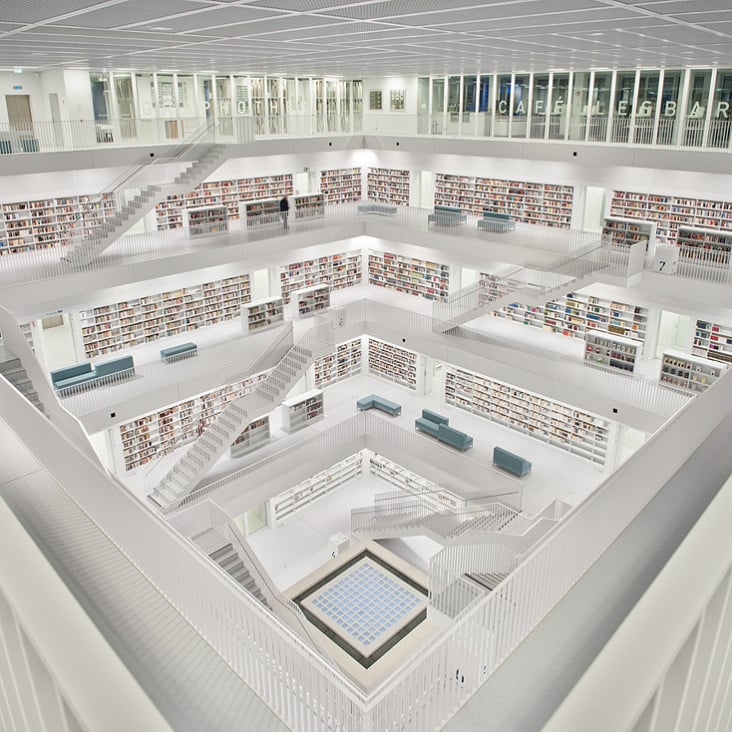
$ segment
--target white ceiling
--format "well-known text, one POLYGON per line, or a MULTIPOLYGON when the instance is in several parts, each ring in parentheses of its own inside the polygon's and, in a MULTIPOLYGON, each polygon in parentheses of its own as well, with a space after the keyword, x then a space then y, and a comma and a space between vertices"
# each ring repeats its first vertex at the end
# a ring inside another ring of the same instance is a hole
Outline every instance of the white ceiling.
POLYGON ((0 0, 0 67, 167 70, 344 76, 399 75, 564 69, 659 67, 677 68, 688 65, 715 65, 732 68, 732 0, 362 0, 356 3, 333 0, 17 0, 0 0))

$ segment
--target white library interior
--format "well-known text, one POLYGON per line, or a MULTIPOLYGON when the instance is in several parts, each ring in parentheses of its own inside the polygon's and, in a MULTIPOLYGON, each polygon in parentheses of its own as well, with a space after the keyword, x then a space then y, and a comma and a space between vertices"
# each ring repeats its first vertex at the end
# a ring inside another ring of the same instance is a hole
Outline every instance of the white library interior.
POLYGON ((626 729, 641 732, 731 729, 732 552, 721 549, 689 587, 677 577, 678 618, 662 651, 653 652, 648 622, 634 651, 657 660, 640 680, 631 651, 613 668, 609 659, 694 531, 728 493, 732 390, 732 213, 729 103, 732 97, 732 12, 725 7, 682 12, 664 1, 633 5, 587 0, 550 10, 537 1, 426 8, 409 3, 169 1, 164 8, 122 0, 65 4, 65 12, 13 5, 0 30, 0 238, 0 430, 3 434, 0 593, 0 719, 7 730, 533 730, 626 729), (467 64, 460 44, 474 48, 492 22, 516 45, 467 64), (70 670, 69 654, 76 643, 89 644, 89 658, 70 670), (609 715, 601 722, 584 708, 581 693, 609 715))

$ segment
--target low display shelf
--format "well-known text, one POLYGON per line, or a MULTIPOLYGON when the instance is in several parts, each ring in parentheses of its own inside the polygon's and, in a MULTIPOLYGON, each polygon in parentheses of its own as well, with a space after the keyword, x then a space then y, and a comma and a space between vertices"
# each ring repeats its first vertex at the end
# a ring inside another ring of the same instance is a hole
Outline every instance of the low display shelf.
POLYGON ((240 207, 240 217, 243 227, 250 228, 281 223, 279 203, 278 198, 244 203, 240 207))
POLYGON ((254 421, 248 425, 231 445, 229 449, 229 457, 234 458, 239 457, 252 451, 260 447, 268 442, 270 438, 269 414, 254 421))
POLYGON ((417 366, 418 354, 374 338, 368 338, 368 365, 371 372, 414 390, 417 390, 417 366))
POLYGON ((269 527, 279 527, 288 517, 322 497, 360 477, 362 470, 362 452, 352 455, 275 496, 267 501, 267 516, 269 527))
POLYGON ((322 388, 354 375, 361 373, 362 363, 362 340, 360 337, 349 341, 338 344, 335 351, 316 360, 313 365, 313 383, 316 388, 322 388))
POLYGON ((418 496, 427 503, 433 506, 436 511, 443 511, 447 509, 455 511, 460 510, 466 507, 465 499, 390 460, 380 455, 371 454, 369 460, 369 472, 387 483, 397 487, 412 496, 418 496))
POLYGON ((695 355, 722 362, 732 362, 732 326, 718 324, 703 320, 697 320, 692 352, 695 355))
POLYGON ((655 222, 649 221, 640 221, 636 219, 627 219, 608 217, 604 219, 604 225, 602 230, 602 234, 610 239, 611 247, 619 249, 627 249, 633 244, 640 241, 646 241, 645 246, 647 252, 649 248, 649 242, 655 241, 656 231, 656 226, 655 222))
POLYGON ((298 318, 308 317, 320 311, 327 309, 330 305, 330 286, 326 284, 322 284, 296 290, 292 293, 292 297, 294 305, 294 316, 298 318))
POLYGON ((445 398, 447 403, 469 411, 567 451, 599 465, 604 465, 608 453, 611 423, 598 416, 573 407, 466 370, 452 367, 446 371, 445 398))
POLYGON ((584 360, 587 365, 630 373, 634 372, 641 347, 641 342, 629 338, 613 337, 599 333, 587 333, 584 360))
POLYGON ((251 332, 268 328, 278 325, 284 321, 284 307, 282 298, 278 297, 274 298, 267 298, 249 302, 241 306, 242 328, 243 332, 251 332))
POLYGON ((325 214, 325 206, 323 194, 318 194, 302 195, 294 196, 292 200, 292 206, 294 209, 294 215, 296 220, 309 220, 323 218, 325 214))
POLYGON ((195 238, 227 233, 228 229, 227 211, 225 206, 216 206, 214 207, 191 208, 186 211, 186 216, 189 233, 189 238, 195 238))
POLYGON ((284 430, 291 433, 304 428, 324 417, 324 403, 323 392, 317 388, 282 402, 282 424, 284 430))
POLYGON ((663 352, 661 367, 660 381, 663 385, 682 390, 697 393, 704 391, 718 379, 726 367, 717 362, 676 351, 663 352))
POLYGON ((680 256, 680 261, 728 266, 730 262, 730 250, 732 246, 732 234, 711 230, 685 228, 679 227, 677 243, 681 249, 680 256))

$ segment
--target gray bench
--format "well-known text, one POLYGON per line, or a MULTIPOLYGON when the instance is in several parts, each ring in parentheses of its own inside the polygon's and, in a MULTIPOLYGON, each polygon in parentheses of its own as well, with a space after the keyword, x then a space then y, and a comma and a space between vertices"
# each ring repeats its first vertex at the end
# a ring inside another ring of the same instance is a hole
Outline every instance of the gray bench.
POLYGON ((493 465, 513 474, 521 478, 531 472, 532 465, 529 461, 500 447, 494 447, 493 458, 493 465))
POLYGON ((401 414, 401 405, 397 404, 375 394, 370 395, 358 400, 356 404, 358 411, 365 411, 374 408, 384 412, 392 416, 397 416, 401 414))
POLYGON ((477 227, 479 230, 490 231, 494 233, 503 233, 515 230, 516 224, 512 217, 508 214, 505 214, 484 210, 482 218, 478 220, 477 227))
POLYGON ((397 206, 388 204, 371 202, 366 202, 358 205, 357 209, 358 213, 368 214, 391 215, 396 215, 397 211, 397 206))
POLYGON ((188 342, 165 348, 160 350, 160 355, 162 360, 167 363, 188 357, 197 355, 197 344, 192 342, 188 342))
POLYGON ((89 362, 77 364, 50 372, 52 384, 56 390, 61 391, 86 384, 91 387, 107 383, 112 380, 131 377, 135 372, 133 356, 124 356, 97 364, 93 368, 89 362))
POLYGON ((436 438, 440 441, 444 442, 463 451, 473 446, 473 437, 454 428, 449 425, 449 418, 426 409, 422 409, 422 416, 415 420, 415 428, 436 438))
POLYGON ((454 207, 436 205, 432 214, 428 215, 428 224, 435 224, 441 226, 457 226, 467 223, 467 215, 460 208, 454 207))

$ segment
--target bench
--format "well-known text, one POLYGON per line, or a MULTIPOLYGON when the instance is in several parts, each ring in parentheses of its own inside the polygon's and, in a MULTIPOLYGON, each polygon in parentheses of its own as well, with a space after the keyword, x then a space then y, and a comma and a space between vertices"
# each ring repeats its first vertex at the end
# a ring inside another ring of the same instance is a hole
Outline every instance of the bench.
POLYGON ((460 208, 454 207, 435 205, 433 213, 428 215, 428 224, 434 224, 442 226, 457 226, 467 223, 467 215, 460 208))
POLYGON ((513 474, 521 478, 531 472, 532 465, 529 461, 500 447, 494 447, 493 456, 493 465, 513 474))
POLYGON ((508 214, 505 214, 484 210, 482 218, 478 220, 477 224, 478 230, 490 231, 496 233, 503 233, 515 230, 516 224, 512 217, 508 214))
POLYGON ((115 359, 97 364, 93 368, 89 362, 77 364, 50 372, 52 384, 56 390, 60 391, 85 384, 95 386, 107 383, 113 377, 122 376, 126 378, 135 374, 133 356, 125 356, 115 359))
POLYGON ((392 205, 380 203, 365 202, 358 205, 357 209, 358 213, 368 214, 372 213, 382 215, 396 215, 397 211, 397 205, 392 205))
POLYGON ((426 409, 422 409, 422 416, 415 420, 415 428, 432 436, 439 440, 459 449, 465 450, 473 446, 473 438, 465 433, 449 426, 449 418, 426 409))
POLYGON ((197 344, 192 342, 188 342, 165 348, 160 350, 160 354, 161 360, 167 363, 191 356, 197 355, 197 344))
POLYGON ((401 405, 397 404, 375 394, 370 395, 358 400, 356 404, 358 411, 365 411, 373 408, 378 409, 392 416, 397 416, 401 414, 401 405))

